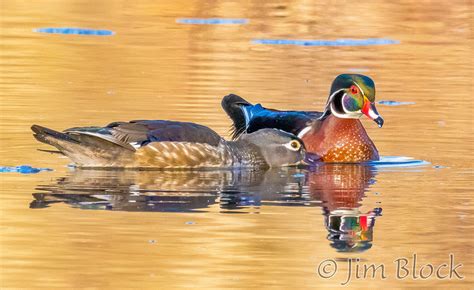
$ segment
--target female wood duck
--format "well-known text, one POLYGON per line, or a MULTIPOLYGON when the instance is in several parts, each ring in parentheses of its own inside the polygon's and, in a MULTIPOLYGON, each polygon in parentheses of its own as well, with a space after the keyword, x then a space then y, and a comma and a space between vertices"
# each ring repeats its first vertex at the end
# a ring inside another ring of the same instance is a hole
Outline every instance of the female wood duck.
POLYGON ((277 128, 295 134, 304 141, 307 150, 320 156, 323 162, 346 162, 350 163, 370 161, 379 159, 378 151, 359 120, 363 114, 377 123, 379 127, 383 126, 384 121, 377 111, 375 104, 375 86, 373 80, 366 76, 357 74, 343 74, 336 77, 332 84, 328 100, 323 112, 307 111, 282 111, 264 108, 259 104, 253 105, 237 95, 231 94, 223 98, 222 103, 223 108, 233 121, 233 139, 245 133, 250 133, 263 128, 277 128))
MULTIPOLYGON (((36 125, 31 127, 37 140, 55 147, 62 153, 68 157, 79 167, 148 168, 205 168, 228 167, 274 167, 295 165, 303 162, 305 157, 305 149, 301 140, 293 134, 274 129, 263 129, 246 135, 236 141, 226 141, 210 128, 198 124, 181 122, 157 120, 141 120, 126 122, 115 122, 103 127, 81 127, 73 128, 60 132, 36 125)), ((307 162, 313 162, 312 158, 307 158, 307 162)))

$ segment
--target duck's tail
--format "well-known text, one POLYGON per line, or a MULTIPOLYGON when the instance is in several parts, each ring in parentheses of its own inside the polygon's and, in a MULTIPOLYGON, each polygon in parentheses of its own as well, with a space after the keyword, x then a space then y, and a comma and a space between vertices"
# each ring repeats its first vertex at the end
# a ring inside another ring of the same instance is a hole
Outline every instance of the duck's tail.
POLYGON ((233 122, 231 129, 232 139, 238 138, 241 134, 245 132, 248 126, 250 119, 250 109, 254 106, 244 99, 237 95, 233 94, 229 94, 223 98, 221 103, 222 107, 227 114, 233 122))
POLYGON ((122 163, 129 162, 132 157, 134 152, 99 136, 87 134, 73 133, 65 132, 67 133, 60 132, 44 127, 37 125, 33 125, 31 128, 34 133, 33 135, 38 141, 55 147, 62 153, 72 160, 76 165, 84 167, 121 167, 122 163))
POLYGON ((42 126, 36 125, 32 125, 31 129, 34 133, 33 136, 39 141, 46 144, 51 145, 58 148, 57 145, 64 142, 68 142, 72 143, 79 144, 79 140, 76 139, 67 134, 50 129, 42 126))

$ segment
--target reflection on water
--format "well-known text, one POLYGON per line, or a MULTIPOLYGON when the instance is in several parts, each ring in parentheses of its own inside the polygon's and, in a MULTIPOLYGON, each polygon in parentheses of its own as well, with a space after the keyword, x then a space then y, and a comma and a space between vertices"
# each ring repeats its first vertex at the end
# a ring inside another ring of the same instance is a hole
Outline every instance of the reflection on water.
POLYGON ((374 167, 359 165, 345 165, 329 164, 320 168, 320 170, 313 172, 309 175, 309 191, 312 198, 323 201, 323 210, 325 218, 325 225, 329 233, 328 239, 332 241, 331 246, 337 250, 343 252, 364 251, 372 247, 373 232, 375 223, 375 218, 381 214, 382 208, 376 208, 368 212, 364 213, 359 210, 364 195, 370 185, 375 183, 375 179, 376 171, 374 167))
POLYGON ((234 24, 246 24, 248 23, 248 19, 242 19, 220 18, 181 18, 176 20, 176 22, 181 24, 206 25, 212 25, 221 24, 225 25, 234 24))
POLYGON ((395 40, 389 39, 347 39, 325 40, 302 40, 280 39, 255 39, 251 42, 255 44, 276 45, 285 45, 308 46, 361 46, 380 45, 384 45, 397 44, 400 42, 395 40))
POLYGON ((114 32, 109 30, 100 30, 81 28, 40 28, 33 30, 36 32, 40 33, 61 34, 70 34, 85 35, 106 36, 114 35, 114 32))
POLYGON ((375 218, 381 214, 381 208, 376 208, 368 212, 359 211, 365 191, 375 182, 376 171, 375 167, 364 165, 325 164, 307 171, 296 169, 274 169, 266 171, 225 170, 217 171, 189 171, 181 170, 151 171, 75 170, 51 184, 41 184, 36 187, 39 192, 34 193, 30 207, 35 209, 46 208, 58 203, 64 203, 76 208, 92 210, 132 211, 151 212, 202 212, 214 204, 218 204, 222 213, 236 213, 241 212, 258 213, 260 206, 287 206, 322 207, 324 222, 332 248, 342 252, 364 251, 372 246, 375 218))
POLYGON ((350 6, 347 1, 115 1, 3 1, 1 5, 0 158, 2 166, 27 164, 35 168, 51 168, 55 171, 30 174, 0 173, 0 286, 6 288, 157 288, 239 289, 246 288, 334 288, 340 281, 316 276, 317 263, 329 258, 343 259, 358 258, 371 263, 393 265, 394 259, 418 253, 421 262, 442 264, 450 252, 463 263, 464 280, 395 280, 393 274, 386 279, 352 281, 354 286, 401 288, 462 288, 473 282, 474 252, 471 245, 474 226, 472 215, 473 161, 472 34, 472 4, 468 1, 360 1, 350 6), (379 108, 387 123, 380 130, 368 120, 361 120, 382 155, 409 156, 430 162, 433 166, 402 168, 376 164, 372 167, 324 167, 312 172, 299 171, 256 173, 235 172, 167 173, 65 172, 68 161, 36 150, 40 145, 31 137, 30 125, 35 123, 58 129, 138 119, 173 119, 201 123, 228 137, 230 122, 220 107, 221 97, 233 92, 255 103, 286 110, 321 110, 325 105, 330 84, 336 75, 349 72, 365 73, 375 80, 378 101, 387 101, 379 108), (340 46, 252 44, 253 39, 284 40, 392 39, 401 43, 392 45, 340 46), (106 29, 116 33, 111 36, 36 33, 34 28, 62 27, 106 29), (249 20, 244 24, 203 25, 176 23, 181 19, 224 19, 249 20), (109 210, 80 210, 76 208, 96 208, 109 210))

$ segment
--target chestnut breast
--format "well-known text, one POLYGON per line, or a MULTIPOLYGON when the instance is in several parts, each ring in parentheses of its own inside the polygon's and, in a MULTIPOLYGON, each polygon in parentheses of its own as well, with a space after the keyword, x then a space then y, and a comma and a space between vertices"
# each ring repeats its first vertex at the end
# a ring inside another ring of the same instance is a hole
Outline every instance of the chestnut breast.
POLYGON ((314 123, 312 129, 302 136, 302 138, 308 151, 320 155, 323 162, 360 162, 378 160, 379 156, 377 149, 358 119, 342 119, 331 115, 322 121, 314 123))

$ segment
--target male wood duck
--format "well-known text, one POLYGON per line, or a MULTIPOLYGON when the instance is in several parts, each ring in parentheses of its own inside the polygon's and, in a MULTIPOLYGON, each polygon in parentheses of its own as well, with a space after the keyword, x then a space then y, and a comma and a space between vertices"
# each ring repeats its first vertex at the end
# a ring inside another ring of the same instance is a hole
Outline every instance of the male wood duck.
MULTIPOLYGON (((295 165, 303 162, 305 157, 305 149, 301 140, 293 134, 274 129, 263 129, 246 135, 236 141, 226 141, 214 131, 207 127, 193 123, 158 120, 139 120, 127 122, 114 122, 104 127, 76 127, 60 132, 37 125, 31 127, 37 140, 55 147, 62 153, 68 157, 79 167, 140 168, 202 168, 233 167, 274 167, 295 165)), ((312 163, 311 157, 306 160, 312 163)))
POLYGON ((375 160, 379 159, 378 151, 360 122, 359 118, 363 115, 376 122, 379 127, 383 126, 384 121, 377 111, 375 104, 375 86, 373 80, 366 76, 358 74, 343 74, 336 77, 332 84, 328 100, 323 112, 309 111, 282 111, 264 108, 259 104, 253 105, 237 95, 231 94, 223 98, 221 105, 233 121, 233 139, 245 133, 251 133, 262 128, 277 128, 296 135, 304 141, 307 151, 319 155, 323 162, 355 163, 375 160))

